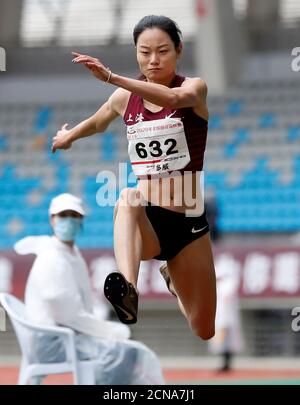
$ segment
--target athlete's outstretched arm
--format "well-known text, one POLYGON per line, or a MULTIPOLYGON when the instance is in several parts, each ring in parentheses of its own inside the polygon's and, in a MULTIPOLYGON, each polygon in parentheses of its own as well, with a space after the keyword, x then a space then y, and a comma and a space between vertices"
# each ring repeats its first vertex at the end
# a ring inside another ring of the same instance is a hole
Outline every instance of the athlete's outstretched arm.
POLYGON ((122 76, 112 73, 96 58, 86 55, 82 55, 77 53, 73 53, 74 57, 73 61, 76 63, 82 63, 89 69, 94 76, 101 80, 112 84, 127 90, 142 97, 150 102, 163 107, 172 109, 183 108, 190 108, 206 106, 207 87, 205 82, 199 78, 192 78, 185 81, 181 87, 170 88, 160 84, 133 79, 122 76))
POLYGON ((127 92, 122 89, 117 89, 111 96, 100 108, 97 112, 90 117, 76 125, 76 126, 69 130, 67 128, 68 124, 64 124, 62 127, 53 138, 52 149, 53 154, 58 149, 69 149, 72 145, 72 143, 78 139, 98 133, 104 132, 111 122, 121 113, 125 98, 127 96, 127 92))

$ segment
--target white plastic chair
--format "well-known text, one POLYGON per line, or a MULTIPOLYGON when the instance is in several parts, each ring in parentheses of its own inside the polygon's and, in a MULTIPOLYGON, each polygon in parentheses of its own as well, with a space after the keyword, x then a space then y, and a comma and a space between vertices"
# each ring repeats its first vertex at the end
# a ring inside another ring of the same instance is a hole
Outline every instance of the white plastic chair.
POLYGON ((43 326, 31 322, 26 318, 25 304, 12 295, 7 293, 0 293, 0 302, 10 318, 18 340, 21 349, 22 357, 20 368, 18 383, 20 385, 25 385, 29 382, 32 384, 41 384, 44 377, 48 375, 69 373, 73 373, 73 380, 75 385, 95 385, 95 380, 94 369, 95 363, 93 360, 81 361, 77 359, 75 343, 75 334, 73 330, 65 327, 51 326, 43 326), (52 363, 38 363, 32 360, 31 352, 32 338, 37 334, 42 332, 43 335, 60 337, 66 353, 66 359, 64 362, 52 363))

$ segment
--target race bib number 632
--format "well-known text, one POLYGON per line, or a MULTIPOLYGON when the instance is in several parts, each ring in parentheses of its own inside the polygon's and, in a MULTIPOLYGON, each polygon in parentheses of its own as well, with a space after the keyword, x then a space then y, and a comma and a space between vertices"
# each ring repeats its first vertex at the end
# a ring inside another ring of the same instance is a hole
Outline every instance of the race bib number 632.
POLYGON ((190 161, 190 157, 183 124, 180 118, 167 118, 158 120, 141 122, 127 127, 127 138, 129 143, 128 148, 129 155, 134 172, 137 176, 161 173, 183 169, 190 161))

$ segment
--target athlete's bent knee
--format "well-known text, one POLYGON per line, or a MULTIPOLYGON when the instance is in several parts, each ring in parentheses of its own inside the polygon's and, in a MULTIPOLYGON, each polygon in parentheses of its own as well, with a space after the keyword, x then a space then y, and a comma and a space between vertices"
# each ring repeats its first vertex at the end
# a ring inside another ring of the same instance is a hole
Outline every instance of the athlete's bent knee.
POLYGON ((134 188, 125 188, 121 191, 118 203, 119 206, 128 207, 130 208, 139 207, 143 205, 145 201, 141 192, 138 190, 134 188))

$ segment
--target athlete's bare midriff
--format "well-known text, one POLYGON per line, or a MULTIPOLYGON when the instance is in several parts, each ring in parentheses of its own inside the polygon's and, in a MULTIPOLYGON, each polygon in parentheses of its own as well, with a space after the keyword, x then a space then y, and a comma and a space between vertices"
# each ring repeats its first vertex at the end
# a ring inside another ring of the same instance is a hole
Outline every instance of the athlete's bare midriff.
POLYGON ((142 194, 145 200, 176 212, 185 212, 188 210, 193 210, 195 215, 201 215, 203 212, 203 198, 201 188, 201 172, 195 173, 185 173, 182 175, 170 175, 162 178, 146 179, 140 179, 138 182, 137 188, 142 194))

